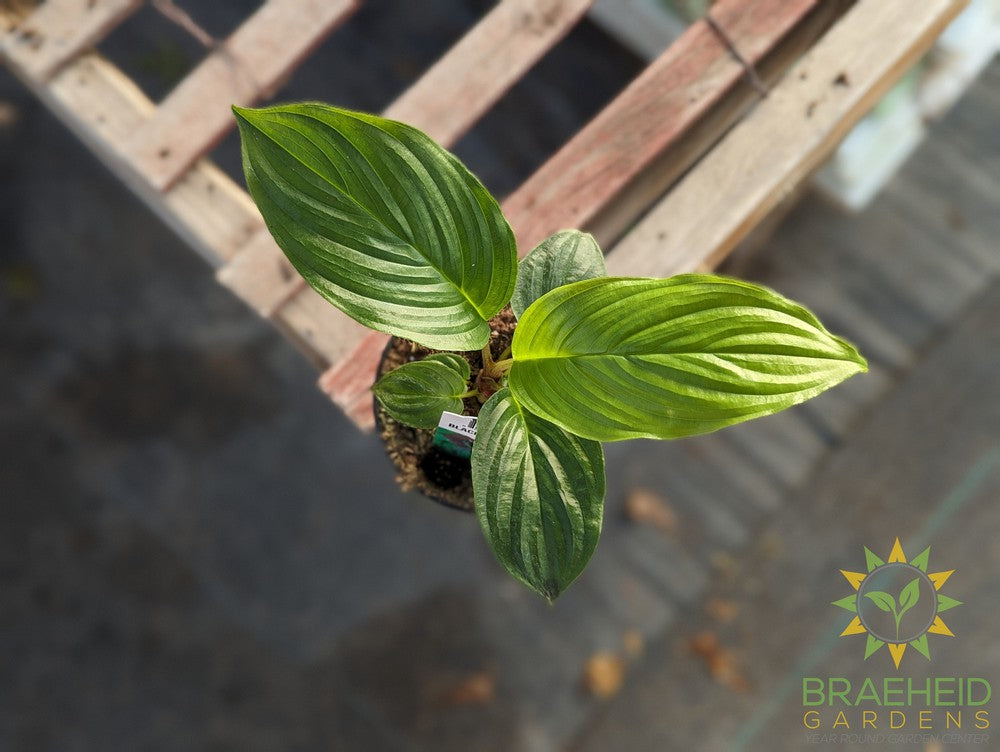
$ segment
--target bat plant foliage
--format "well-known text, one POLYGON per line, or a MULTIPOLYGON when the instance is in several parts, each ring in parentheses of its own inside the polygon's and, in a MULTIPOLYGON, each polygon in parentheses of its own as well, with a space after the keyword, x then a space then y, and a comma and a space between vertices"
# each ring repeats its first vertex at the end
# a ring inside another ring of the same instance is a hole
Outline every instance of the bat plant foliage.
POLYGON ((489 545, 509 574, 551 601, 579 575, 595 550, 602 524, 605 474, 601 443, 636 438, 670 439, 703 433, 776 412, 810 398, 868 367, 853 345, 828 332, 810 311, 765 287, 717 275, 685 274, 666 279, 606 277, 604 256, 592 236, 571 229, 552 235, 519 261, 514 236, 496 200, 457 158, 413 126, 313 102, 258 109, 234 109, 241 133, 244 170, 251 193, 279 247, 314 290, 363 325, 443 352, 388 372, 373 388, 391 416, 414 427, 435 427, 443 409, 461 413, 462 399, 482 388, 484 397, 471 459, 475 509, 489 545), (517 320, 510 351, 494 361, 489 350, 490 320, 510 303, 517 320), (453 353, 483 350, 484 369, 471 385, 468 361, 453 353))

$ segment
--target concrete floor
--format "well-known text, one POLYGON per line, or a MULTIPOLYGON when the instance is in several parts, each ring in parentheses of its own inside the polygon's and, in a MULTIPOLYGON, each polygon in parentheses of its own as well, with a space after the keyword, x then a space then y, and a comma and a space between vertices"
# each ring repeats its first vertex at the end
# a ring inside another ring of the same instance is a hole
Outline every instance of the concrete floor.
MULTIPOLYGON (((924 530, 937 505, 997 443, 995 404, 995 344, 980 345, 997 324, 996 300, 982 296, 999 274, 1000 145, 995 127, 1000 66, 994 64, 986 80, 940 127, 879 203, 861 218, 845 218, 809 198, 746 273, 803 299, 875 357, 873 378, 802 411, 686 443, 629 442, 608 447, 610 489, 604 538, 588 572, 552 609, 509 581, 492 559, 473 518, 397 491, 377 441, 354 430, 315 389, 315 371, 285 342, 215 283, 209 271, 10 78, 0 73, 0 235, 0 610, 0 750, 475 750, 804 748, 786 685, 837 615, 823 612, 842 587, 835 569, 855 563, 861 547, 924 530), (626 633, 633 650, 624 687, 606 702, 582 692, 579 679, 595 651, 622 652, 626 633), (623 519, 622 496, 639 484, 668 495, 681 531, 672 537, 623 519), (707 628, 732 647, 749 685, 734 692, 690 648, 691 636, 707 628), (722 627, 705 614, 711 599, 736 602, 739 616, 722 627), (784 588, 801 611, 785 610, 760 582, 784 588), (927 435, 937 425, 948 439, 906 446, 908 434, 927 435), (880 475, 866 460, 902 471, 880 475)), ((585 27, 457 149, 502 194, 633 74, 636 62, 619 51, 592 54, 600 35, 585 27), (588 97, 566 94, 581 69, 594 73, 588 97)), ((351 34, 338 33, 286 92, 377 110, 474 17, 484 3, 431 4, 418 13, 399 1, 359 15, 351 34), (399 60, 385 61, 374 43, 398 32, 399 60), (406 34, 396 12, 435 38, 406 34), (362 61, 342 76, 328 75, 351 58, 362 61)), ((955 618, 968 651, 941 654, 941 671, 965 671, 974 652, 981 674, 996 677, 1000 663, 989 627, 996 600, 995 467, 990 464, 958 521, 932 531, 943 561, 959 569, 967 609, 955 618)), ((108 42, 110 56, 141 69, 145 20, 108 42)), ((174 53, 160 51, 143 85, 165 87, 174 53)), ((233 1, 201 21, 220 34, 242 7, 233 1)), ((838 646, 833 665, 857 658, 854 644, 838 646)), ((217 156, 233 169, 232 141, 217 156)))

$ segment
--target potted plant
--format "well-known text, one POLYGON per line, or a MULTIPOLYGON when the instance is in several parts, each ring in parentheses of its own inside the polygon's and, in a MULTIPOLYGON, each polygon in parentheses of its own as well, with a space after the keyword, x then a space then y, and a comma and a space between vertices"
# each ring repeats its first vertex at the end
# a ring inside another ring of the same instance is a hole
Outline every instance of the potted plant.
POLYGON ((638 438, 672 439, 706 432, 776 412, 814 396, 868 367, 853 345, 828 332, 809 310, 760 285, 716 275, 686 274, 664 279, 606 277, 603 256, 593 237, 571 229, 546 239, 519 263, 513 234, 493 196, 457 159, 413 126, 312 102, 259 109, 234 108, 241 134, 247 185, 279 247, 314 290, 362 324, 415 344, 415 349, 373 386, 386 413, 400 423, 430 430, 443 414, 478 409, 470 461, 475 511, 491 548, 510 575, 551 601, 580 574, 595 549, 602 525, 605 476, 601 442, 638 438))

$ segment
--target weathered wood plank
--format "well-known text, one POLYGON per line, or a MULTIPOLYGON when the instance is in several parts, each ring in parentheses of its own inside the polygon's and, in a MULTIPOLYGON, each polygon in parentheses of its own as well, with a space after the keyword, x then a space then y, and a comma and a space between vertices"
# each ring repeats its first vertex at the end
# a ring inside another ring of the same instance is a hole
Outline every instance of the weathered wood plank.
POLYGON ((159 106, 156 113, 123 147, 123 157, 158 190, 166 190, 199 158, 215 146, 235 124, 229 106, 250 104, 274 91, 287 76, 331 30, 355 10, 360 0, 269 0, 175 88, 159 106))
POLYGON ((311 288, 305 287, 269 319, 303 350, 304 354, 321 370, 325 370, 335 363, 339 363, 347 359, 362 339, 369 331, 329 303, 311 288))
MULTIPOLYGON (((687 132, 703 126, 702 122, 744 78, 746 72, 711 25, 703 21, 694 24, 589 124, 571 140, 504 202, 503 208, 514 227, 522 254, 553 232, 569 227, 589 228, 605 207, 671 147, 677 146, 687 132)), ((821 4, 816 0, 721 0, 712 7, 712 16, 746 60, 757 66, 782 40, 821 4)), ((683 158, 675 158, 672 165, 662 165, 641 191, 647 203, 655 199, 701 152, 696 150, 683 158)), ((705 149, 738 114, 738 109, 705 133, 701 146, 705 149)), ((605 243, 633 217, 621 216, 605 231, 599 232, 599 240, 605 243)), ((760 96, 743 84, 744 102, 760 96)))
POLYGON ((385 111, 385 116, 418 126, 442 144, 453 144, 556 43, 570 30, 595 0, 503 0, 385 111))
POLYGON ((730 132, 618 245, 609 259, 609 273, 666 275, 717 264, 784 196, 817 168, 849 130, 926 50, 965 4, 964 0, 931 0, 916 6, 906 0, 860 0, 793 68, 753 113, 730 132))
POLYGON ((156 195, 150 204, 162 204, 161 214, 176 218, 182 227, 176 228, 179 234, 197 249, 202 247, 204 256, 215 267, 232 257, 264 227, 259 212, 246 192, 208 159, 200 159, 165 193, 156 195))
POLYGON ((368 332, 356 345, 350 355, 328 369, 319 379, 319 387, 360 427, 368 429, 374 426, 374 417, 372 407, 370 388, 374 380, 376 369, 389 338, 381 333, 368 332))
POLYGON ((379 332, 368 332, 348 355, 343 363, 337 363, 320 377, 320 386, 343 411, 354 419, 360 429, 368 431, 374 427, 374 417, 371 411, 364 408, 371 398, 370 389, 373 383, 380 357, 389 340, 389 336, 379 332))
POLYGON ((110 31, 142 4, 142 0, 47 0, 26 18, 19 20, 9 33, 0 37, 0 58, 6 58, 23 76, 42 82, 46 81, 61 67, 85 50, 100 41, 110 31))
POLYGON ((302 289, 303 281, 301 277, 278 247, 266 228, 261 228, 229 263, 218 270, 216 275, 219 282, 230 289, 265 318, 272 316, 280 307, 302 289))
POLYGON ((154 113, 156 107, 136 85, 115 66, 94 53, 85 53, 63 68, 47 84, 26 79, 40 98, 174 230, 214 265, 233 255, 263 223, 252 201, 233 181, 208 161, 202 160, 175 186, 165 194, 153 190, 145 180, 120 159, 114 145, 126 139, 154 113))

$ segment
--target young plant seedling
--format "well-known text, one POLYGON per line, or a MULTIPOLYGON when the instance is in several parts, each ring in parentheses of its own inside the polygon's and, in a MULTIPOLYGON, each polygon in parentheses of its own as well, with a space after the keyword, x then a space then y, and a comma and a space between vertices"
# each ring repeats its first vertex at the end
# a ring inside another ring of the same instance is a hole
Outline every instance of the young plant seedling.
POLYGON ((582 572, 596 547, 602 525, 605 478, 602 442, 636 438, 670 439, 704 433, 782 410, 812 397, 868 367, 853 345, 827 331, 809 310, 762 286, 717 275, 687 274, 664 279, 606 277, 603 253, 591 236, 572 229, 555 234, 518 261, 514 236, 495 199, 456 158, 410 125, 312 102, 259 109, 234 108, 241 134, 244 168, 249 189, 279 247, 309 284, 326 299, 363 325, 443 352, 386 373, 372 389, 388 413, 404 425, 434 428, 442 411, 461 412, 462 400, 475 394, 482 402, 471 459, 475 509, 488 543, 507 572, 551 602, 582 572), (510 303, 517 320, 510 351, 494 359, 489 349, 490 319, 510 303), (471 384, 469 363, 457 353, 483 351, 483 368, 471 384))

